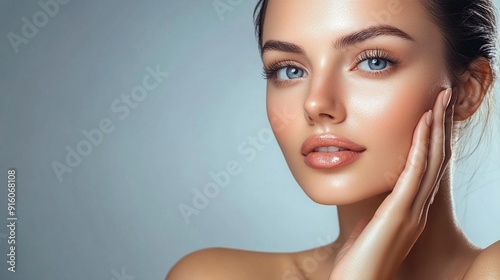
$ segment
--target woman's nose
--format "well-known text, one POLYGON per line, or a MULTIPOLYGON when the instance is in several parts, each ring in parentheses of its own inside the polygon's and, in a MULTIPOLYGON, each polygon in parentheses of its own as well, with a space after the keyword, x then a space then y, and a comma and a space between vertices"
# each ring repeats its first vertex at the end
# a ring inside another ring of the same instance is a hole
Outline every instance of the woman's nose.
POLYGON ((304 111, 306 120, 310 125, 325 124, 333 124, 343 122, 346 116, 346 111, 344 105, 342 85, 329 75, 318 77, 312 79, 308 94, 304 104, 304 111))

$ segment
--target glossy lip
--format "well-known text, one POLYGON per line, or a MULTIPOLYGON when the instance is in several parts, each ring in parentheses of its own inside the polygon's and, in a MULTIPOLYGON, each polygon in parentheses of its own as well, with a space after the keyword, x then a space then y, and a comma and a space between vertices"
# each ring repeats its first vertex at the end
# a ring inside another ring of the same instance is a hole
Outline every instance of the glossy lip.
POLYGON ((342 149, 346 149, 355 152, 360 153, 366 150, 366 148, 353 142, 348 139, 338 136, 331 134, 324 134, 320 135, 314 135, 307 138, 304 142, 301 148, 302 155, 306 156, 311 153, 313 153, 316 148, 334 146, 342 149))
POLYGON ((306 139, 301 148, 301 152, 304 157, 305 164, 314 169, 330 169, 343 166, 353 162, 358 159, 366 148, 351 141, 345 138, 344 138, 330 134, 324 134, 322 135, 314 135, 306 139), (346 150, 334 152, 315 152, 314 149, 322 147, 328 147, 333 146, 346 150))

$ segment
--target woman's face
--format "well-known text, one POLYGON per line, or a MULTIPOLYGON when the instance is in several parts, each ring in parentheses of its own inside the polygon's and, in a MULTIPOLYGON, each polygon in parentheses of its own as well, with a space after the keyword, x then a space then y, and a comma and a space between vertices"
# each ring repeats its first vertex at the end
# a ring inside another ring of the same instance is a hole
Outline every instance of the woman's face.
POLYGON ((269 120, 285 158, 296 180, 310 198, 321 204, 349 204, 390 191, 403 169, 412 140, 414 130, 422 114, 431 109, 439 92, 443 89, 451 86, 445 63, 442 34, 418 0, 269 0, 263 31, 263 62, 269 79, 267 85, 267 108, 269 120), (349 150, 340 152, 335 147, 349 150))

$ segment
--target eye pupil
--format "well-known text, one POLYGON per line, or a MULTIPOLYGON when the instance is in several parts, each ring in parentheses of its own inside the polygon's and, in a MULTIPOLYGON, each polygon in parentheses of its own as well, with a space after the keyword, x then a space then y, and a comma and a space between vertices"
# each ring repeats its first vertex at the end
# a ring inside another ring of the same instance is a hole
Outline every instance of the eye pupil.
POLYGON ((275 71, 276 77, 276 79, 281 81, 285 81, 302 78, 305 74, 305 71, 298 67, 297 67, 290 65, 288 66, 284 66, 275 71))
POLYGON ((295 67, 288 67, 286 71, 287 77, 290 79, 297 78, 301 76, 301 70, 295 67))
POLYGON ((382 59, 374 58, 369 60, 369 68, 372 70, 381 70, 387 67, 387 61, 386 61, 382 59))

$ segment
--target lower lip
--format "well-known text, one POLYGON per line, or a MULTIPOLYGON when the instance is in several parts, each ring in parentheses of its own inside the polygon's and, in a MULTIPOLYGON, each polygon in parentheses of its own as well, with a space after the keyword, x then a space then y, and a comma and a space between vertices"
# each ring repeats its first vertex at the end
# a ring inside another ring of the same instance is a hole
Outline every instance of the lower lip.
POLYGON ((304 161, 309 167, 317 169, 329 169, 343 166, 353 162, 360 157, 362 152, 346 151, 341 151, 337 152, 312 152, 305 156, 304 161))

